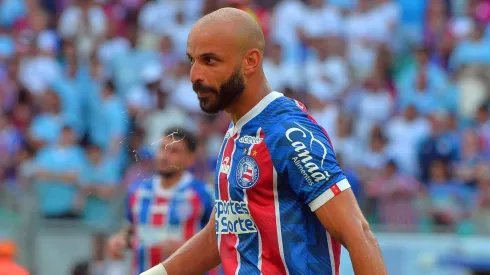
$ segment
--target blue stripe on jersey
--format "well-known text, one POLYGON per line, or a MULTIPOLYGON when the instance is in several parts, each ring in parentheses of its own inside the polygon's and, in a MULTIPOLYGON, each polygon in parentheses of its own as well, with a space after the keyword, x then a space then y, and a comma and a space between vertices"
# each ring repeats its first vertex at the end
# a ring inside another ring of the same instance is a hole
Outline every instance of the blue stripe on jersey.
MULTIPOLYGON (((151 215, 149 209, 151 202, 152 196, 146 196, 143 198, 139 198, 139 202, 137 202, 137 204, 139 203, 140 211, 138 223, 141 224, 147 224, 152 221, 149 221, 150 217, 149 216, 151 215)), ((148 184, 148 186, 141 187, 145 189, 146 189, 147 192, 151 192, 151 184, 148 184)))
POLYGON ((237 235, 239 238, 239 243, 237 249, 240 253, 239 270, 239 275, 250 275, 261 274, 257 267, 258 265, 258 257, 259 257, 258 253, 259 249, 258 242, 258 233, 250 233, 249 236, 242 234, 237 235))
POLYGON ((143 247, 139 247, 137 251, 137 255, 138 262, 137 266, 138 274, 144 272, 146 268, 146 257, 148 257, 146 249, 143 247))

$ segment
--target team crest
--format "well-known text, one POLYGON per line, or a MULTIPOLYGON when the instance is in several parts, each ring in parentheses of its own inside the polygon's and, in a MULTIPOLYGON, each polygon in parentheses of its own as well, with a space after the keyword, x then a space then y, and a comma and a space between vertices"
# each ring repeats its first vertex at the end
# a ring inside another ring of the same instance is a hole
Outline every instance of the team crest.
POLYGON ((237 173, 236 175, 237 179, 237 183, 241 188, 246 189, 253 187, 257 182, 259 178, 259 168, 257 163, 252 157, 248 156, 244 156, 239 162, 237 168, 237 173))

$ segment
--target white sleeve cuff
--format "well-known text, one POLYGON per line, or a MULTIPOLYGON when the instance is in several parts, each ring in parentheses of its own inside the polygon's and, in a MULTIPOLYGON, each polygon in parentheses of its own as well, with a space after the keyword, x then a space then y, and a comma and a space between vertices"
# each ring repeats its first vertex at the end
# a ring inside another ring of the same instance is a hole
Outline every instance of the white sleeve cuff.
POLYGON ((308 204, 312 212, 316 211, 319 208, 334 197, 342 192, 347 189, 351 187, 347 179, 343 179, 335 184, 320 195, 315 199, 308 204))
POLYGON ((140 274, 141 275, 168 275, 165 268, 164 268, 163 264, 158 264, 152 268, 140 274))

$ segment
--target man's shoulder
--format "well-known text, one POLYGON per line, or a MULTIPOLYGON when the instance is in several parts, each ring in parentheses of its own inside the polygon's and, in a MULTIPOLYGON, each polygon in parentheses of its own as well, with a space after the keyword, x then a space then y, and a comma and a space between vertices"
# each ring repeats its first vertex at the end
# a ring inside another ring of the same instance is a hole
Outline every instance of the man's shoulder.
POLYGON ((128 189, 128 194, 131 195, 141 190, 150 192, 152 189, 153 188, 152 183, 152 177, 148 178, 140 179, 130 184, 130 185, 128 189))
POLYGON ((322 129, 309 114, 304 104, 297 100, 286 98, 286 101, 278 101, 276 107, 272 106, 272 108, 276 111, 271 114, 267 115, 267 119, 263 125, 263 129, 267 137, 268 136, 277 137, 285 135, 291 128, 297 128, 299 127, 308 131, 315 131, 322 129))
POLYGON ((284 131, 285 128, 284 126, 288 126, 290 124, 294 121, 303 120, 308 118, 308 114, 305 105, 299 101, 286 97, 280 97, 274 101, 262 112, 261 117, 261 127, 266 133, 270 132, 274 133, 284 131))

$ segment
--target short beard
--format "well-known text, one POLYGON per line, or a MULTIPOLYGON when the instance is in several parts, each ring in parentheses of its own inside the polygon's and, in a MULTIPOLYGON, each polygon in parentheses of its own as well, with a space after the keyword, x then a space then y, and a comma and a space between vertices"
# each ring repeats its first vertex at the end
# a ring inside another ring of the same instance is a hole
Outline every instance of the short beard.
POLYGON ((237 100, 243 93, 245 89, 245 83, 239 67, 236 67, 232 74, 225 83, 220 86, 219 91, 214 88, 209 86, 205 86, 200 82, 195 82, 193 85, 193 89, 196 93, 200 91, 213 93, 216 97, 216 100, 213 102, 209 102, 209 98, 199 99, 201 109, 205 112, 209 114, 215 114, 222 111, 237 100))
POLYGON ((169 171, 165 172, 159 172, 159 175, 164 179, 169 179, 174 177, 180 172, 178 171, 169 171))

